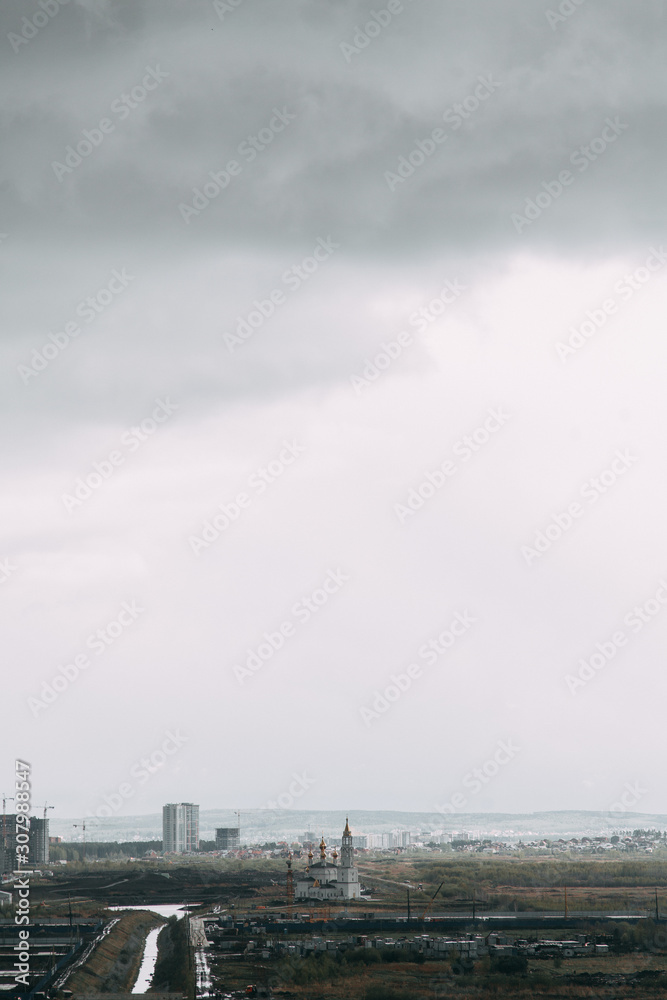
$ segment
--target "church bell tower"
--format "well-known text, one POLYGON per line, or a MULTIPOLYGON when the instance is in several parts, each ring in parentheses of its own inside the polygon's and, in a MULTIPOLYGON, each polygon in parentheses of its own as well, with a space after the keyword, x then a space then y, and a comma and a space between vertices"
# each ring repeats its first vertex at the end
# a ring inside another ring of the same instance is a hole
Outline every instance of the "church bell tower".
POLYGON ((354 855, 353 840, 351 832, 349 828, 349 821, 346 817, 346 824, 342 835, 341 858, 341 862, 338 871, 338 885, 341 886, 342 894, 345 898, 359 898, 359 893, 358 874, 357 869, 354 863, 354 855))

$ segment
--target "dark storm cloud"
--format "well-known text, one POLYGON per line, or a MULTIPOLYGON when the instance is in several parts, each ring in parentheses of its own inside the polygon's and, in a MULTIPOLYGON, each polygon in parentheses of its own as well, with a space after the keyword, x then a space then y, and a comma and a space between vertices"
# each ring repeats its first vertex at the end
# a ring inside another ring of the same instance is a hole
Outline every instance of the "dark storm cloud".
MULTIPOLYGON (((111 236, 129 241, 165 241, 174 253, 193 242, 226 246, 294 243, 335 226, 347 248, 402 256, 460 247, 471 253, 485 240, 511 249, 518 241, 509 216, 569 164, 570 154, 599 135, 608 115, 628 125, 619 141, 583 174, 554 212, 554 223, 530 234, 538 243, 597 242, 599 231, 622 240, 650 237, 657 229, 658 157, 664 153, 661 106, 665 71, 657 57, 659 12, 653 4, 585 4, 553 31, 541 6, 413 2, 347 64, 339 47, 369 15, 364 5, 281 4, 279 12, 269 4, 247 0, 220 22, 211 4, 91 4, 89 11, 72 3, 5 64, 7 162, 0 210, 10 229, 45 232, 67 220, 67 235, 97 243, 111 236), (297 117, 252 164, 242 162, 243 174, 186 230, 176 207, 238 153, 238 144, 267 124, 274 106, 286 107, 297 117), (108 112, 113 100, 140 81, 145 65, 158 63, 169 76, 125 121, 114 119, 115 131, 81 166, 58 182, 51 166, 108 112), (392 194, 384 177, 439 125, 448 133, 447 142, 392 194), (446 110, 474 93, 480 76, 498 81, 498 89, 455 129, 441 120, 446 110)), ((4 7, 2 35, 19 22, 20 3, 4 7)))
POLYGON ((126 294, 134 313, 110 312, 96 323, 96 337, 78 343, 32 386, 29 407, 58 398, 64 412, 116 404, 88 386, 93 372, 103 369, 117 387, 113 398, 138 407, 157 384, 213 400, 350 376, 384 334, 359 314, 318 321, 319 350, 311 357, 286 308, 278 356, 247 349, 242 363, 223 355, 213 369, 204 360, 223 334, 324 236, 341 244, 327 278, 318 274, 319 292, 343 263, 360 276, 366 261, 417 271, 439 260, 443 272, 470 271, 479 253, 511 254, 532 247, 559 252, 614 252, 656 240, 663 226, 664 76, 660 47, 661 5, 586 2, 553 28, 545 15, 557 5, 409 2, 365 47, 349 55, 373 8, 359 3, 271 3, 247 0, 221 18, 212 3, 69 2, 24 44, 11 43, 32 9, 15 0, 0 11, 0 39, 7 43, 2 72, 5 154, 0 189, 0 219, 7 238, 0 247, 7 264, 5 402, 27 400, 16 367, 73 313, 79 301, 107 282, 114 267, 126 266, 137 277, 126 294), (527 206, 568 168, 573 181, 535 221, 516 224, 527 206), (234 159, 239 171, 209 202, 195 195, 234 159), (99 146, 66 166, 67 150, 86 136, 100 135, 99 146), (275 109, 290 117, 261 149, 247 142, 276 121, 275 109), (588 162, 575 151, 606 131, 614 139, 588 162), (173 323, 176 298, 190 302, 188 329, 173 323), (197 272, 211 273, 211 257, 219 260, 217 288, 198 284, 197 272), (150 314, 162 316, 158 351, 150 314), (438 127, 447 138, 439 145, 429 138, 438 127), (153 89, 138 93, 148 69, 153 89), (25 294, 36 283, 41 295, 25 294), (99 132, 104 118, 113 130, 99 132))

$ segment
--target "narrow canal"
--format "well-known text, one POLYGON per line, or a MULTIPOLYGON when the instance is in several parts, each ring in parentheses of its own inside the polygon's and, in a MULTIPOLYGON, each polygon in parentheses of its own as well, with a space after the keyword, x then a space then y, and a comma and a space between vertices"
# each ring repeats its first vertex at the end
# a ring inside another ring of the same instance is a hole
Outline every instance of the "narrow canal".
MULTIPOLYGON (((141 966, 131 993, 145 993, 150 985, 152 980, 158 953, 157 939, 162 927, 158 927, 150 931, 146 939, 141 966)), ((166 919, 173 915, 177 915, 179 919, 183 917, 186 911, 181 906, 170 904, 160 904, 148 905, 118 906, 112 906, 108 908, 115 911, 124 910, 144 910, 158 914, 166 919)))

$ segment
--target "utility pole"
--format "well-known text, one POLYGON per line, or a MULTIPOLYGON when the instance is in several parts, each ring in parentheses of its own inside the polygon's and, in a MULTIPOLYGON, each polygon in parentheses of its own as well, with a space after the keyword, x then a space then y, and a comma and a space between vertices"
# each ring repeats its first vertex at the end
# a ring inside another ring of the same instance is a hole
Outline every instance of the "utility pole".
POLYGON ((564 916, 566 920, 568 916, 567 891, 567 887, 565 885, 564 890, 564 916))
POLYGON ((292 859, 292 854, 290 851, 287 863, 287 913, 288 919, 292 920, 293 916, 294 887, 293 882, 292 859))
MULTIPOLYGON (((191 938, 190 913, 187 908, 187 904, 184 903, 185 914, 184 918, 187 956, 188 970, 192 978, 192 960, 194 948, 191 938)), ((192 986, 192 997, 196 999, 197 991, 197 987, 196 974, 192 986)))
POLYGON ((660 918, 659 917, 659 910, 658 901, 657 886, 655 889, 655 916, 656 922, 658 922, 660 918))
POLYGON ((410 907, 410 891, 411 890, 407 889, 407 921, 409 924, 411 916, 410 907))

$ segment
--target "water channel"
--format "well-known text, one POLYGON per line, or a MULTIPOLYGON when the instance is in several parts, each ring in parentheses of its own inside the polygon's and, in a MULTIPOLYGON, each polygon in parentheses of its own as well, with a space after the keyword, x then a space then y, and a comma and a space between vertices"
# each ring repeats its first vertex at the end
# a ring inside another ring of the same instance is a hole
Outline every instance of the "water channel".
MULTIPOLYGON (((158 954, 157 939, 162 927, 161 926, 150 931, 146 939, 141 966, 131 993, 145 993, 151 983, 158 954)), ((109 910, 117 911, 128 910, 142 910, 156 913, 167 919, 174 914, 182 918, 186 912, 182 906, 171 904, 159 904, 148 905, 116 906, 109 906, 109 910)))

